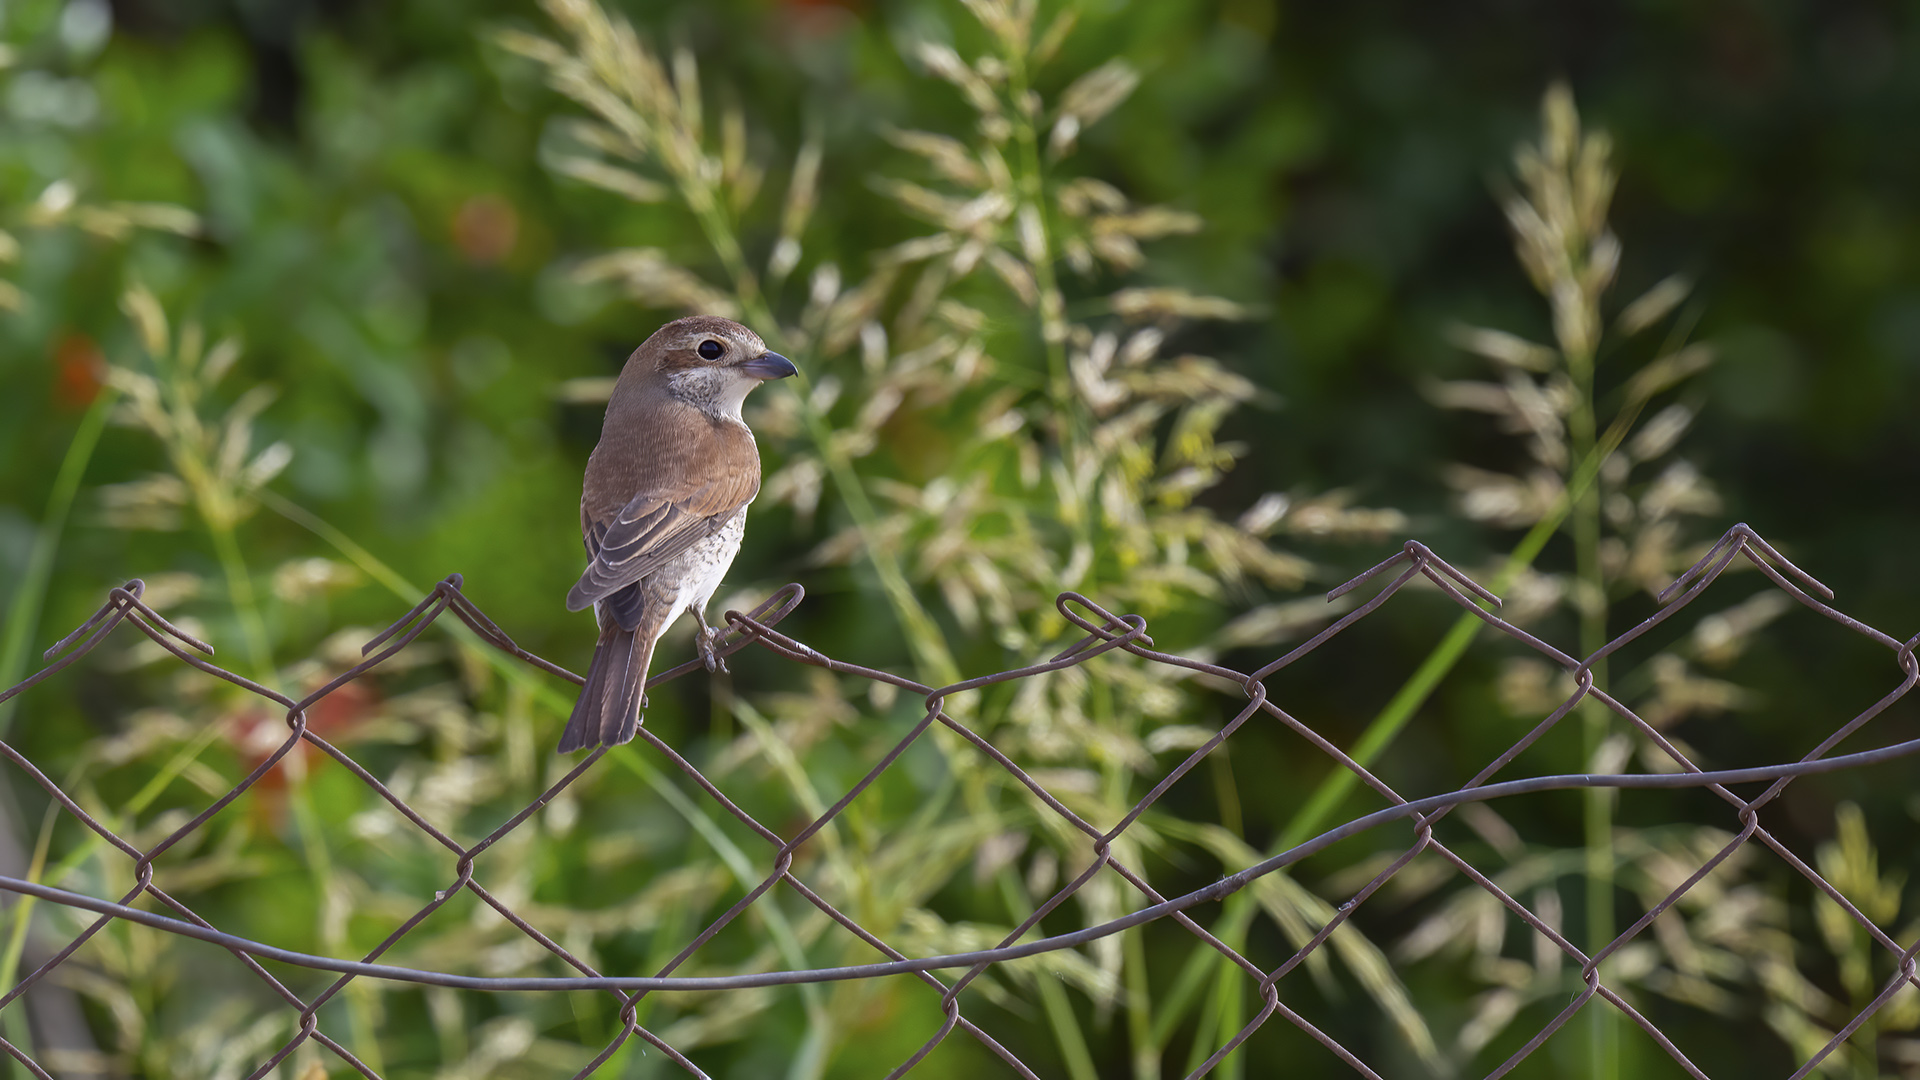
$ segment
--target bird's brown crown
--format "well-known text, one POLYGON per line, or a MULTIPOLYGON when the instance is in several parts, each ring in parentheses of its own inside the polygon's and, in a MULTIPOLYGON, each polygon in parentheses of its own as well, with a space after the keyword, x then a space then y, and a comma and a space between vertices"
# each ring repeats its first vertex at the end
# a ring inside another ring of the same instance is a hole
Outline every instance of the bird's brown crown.
POLYGON ((628 361, 629 368, 638 361, 657 371, 665 372, 719 366, 733 366, 756 358, 768 351, 760 337, 744 325, 719 316, 697 315, 679 319, 665 324, 637 348, 628 361))

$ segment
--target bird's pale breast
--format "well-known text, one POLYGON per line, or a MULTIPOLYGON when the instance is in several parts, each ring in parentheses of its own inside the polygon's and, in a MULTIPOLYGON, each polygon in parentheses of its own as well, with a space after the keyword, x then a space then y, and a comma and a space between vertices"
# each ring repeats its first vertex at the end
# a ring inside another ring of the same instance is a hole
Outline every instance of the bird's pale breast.
POLYGON ((662 632, 690 606, 702 610, 719 586, 741 547, 748 505, 743 504, 718 531, 695 542, 686 550, 664 564, 643 582, 649 604, 664 604, 668 613, 662 632))

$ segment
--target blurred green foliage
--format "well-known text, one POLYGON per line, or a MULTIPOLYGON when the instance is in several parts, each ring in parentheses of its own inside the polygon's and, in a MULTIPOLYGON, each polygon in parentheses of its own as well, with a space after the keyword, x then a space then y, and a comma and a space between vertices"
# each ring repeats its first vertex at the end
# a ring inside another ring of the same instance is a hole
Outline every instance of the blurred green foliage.
MULTIPOLYGON (((917 329, 877 312, 892 360, 942 334, 975 335, 999 367, 952 391, 888 381, 869 344, 812 334, 813 396, 762 433, 769 478, 818 458, 817 508, 792 483, 759 505, 722 601, 745 607, 779 581, 803 580, 809 602, 782 628, 834 655, 936 681, 1052 653, 1047 581, 1073 565, 1070 517, 1014 456, 970 445, 1002 388, 1039 460, 1066 460, 1102 417, 1058 378, 1069 360, 1133 339, 1107 304, 1120 285, 1223 298, 1251 318, 1147 321, 1165 329, 1163 355, 1216 357, 1225 395, 1175 393, 1134 442, 1102 458, 1156 523, 1193 507, 1296 572, 1231 573, 1209 548, 1190 573, 1142 589, 1125 564, 1095 565, 1081 588, 1152 617, 1157 643, 1257 666, 1315 621, 1292 602, 1378 561, 1405 534, 1478 572, 1543 515, 1476 514, 1447 478, 1525 477, 1578 464, 1438 404, 1434 385, 1485 376, 1485 362, 1455 345, 1463 324, 1554 342, 1557 328, 1516 259, 1502 206, 1513 145, 1536 136, 1541 91, 1565 78, 1589 127, 1612 134, 1612 229, 1624 242, 1604 318, 1678 271, 1695 283, 1671 318, 1714 364, 1660 405, 1694 417, 1677 451, 1711 497, 1639 572, 1658 577, 1729 523, 1747 520, 1835 590, 1839 605, 1898 636, 1911 632, 1920 586, 1920 19, 1908 8, 1873 5, 1043 3, 1038 26, 1070 7, 1079 19, 1033 87, 1049 102, 1116 57, 1140 84, 1048 158, 1044 194, 1076 176, 1111 184, 1132 205, 1198 217, 1076 277, 1061 252, 992 239, 1042 280, 1059 265, 1058 335, 1045 308, 984 271, 945 295, 965 308, 917 329), (866 522, 795 417, 855 430, 869 401, 895 388, 910 405, 843 462, 881 507, 866 522), (944 528, 1011 564, 1008 520, 1034 524, 1006 611, 977 566, 965 586, 923 556, 944 528), (997 500, 955 525, 921 497, 991 475, 997 500)), ((466 574, 466 591, 524 647, 583 668, 592 635, 559 599, 577 572, 577 487, 599 429, 590 380, 613 374, 632 346, 675 313, 576 272, 609 251, 655 248, 738 303, 745 296, 708 228, 676 200, 637 201, 566 174, 579 112, 502 33, 567 38, 537 4, 7 0, 0 4, 0 605, 8 612, 1 684, 99 604, 105 589, 139 575, 223 660, 291 688, 313 686, 446 573, 466 574), (169 501, 167 443, 137 425, 99 426, 126 381, 107 366, 207 388, 194 405, 210 426, 242 416, 245 460, 283 442, 284 473, 229 479, 235 502, 169 501), (226 336, 243 344, 218 380, 197 367, 226 336)), ((644 38, 698 60, 709 136, 737 109, 742 160, 766 178, 728 226, 769 285, 761 314, 802 328, 821 266, 850 288, 875 274, 878 253, 929 233, 879 177, 954 193, 902 129, 950 135, 970 151, 999 144, 963 91, 931 72, 921 42, 949 43, 968 61, 997 48, 991 27, 948 0, 626 3, 644 38), (819 179, 789 276, 762 272, 802 146, 818 148, 819 179)), ((480 881, 604 970, 649 973, 765 872, 765 847, 647 752, 627 747, 482 860, 480 881)), ((1359 911, 1337 961, 1294 973, 1282 997, 1387 1074, 1485 1073, 1563 1006, 1578 975, 1538 954, 1484 893, 1421 864, 1359 911)), ((1730 861, 1673 923, 1619 957, 1636 1001, 1708 1073, 1745 1074, 1814 1051, 1892 969, 1804 880, 1759 854, 1730 861)), ((359 956, 453 879, 452 859, 390 813, 344 770, 314 757, 285 767, 161 862, 159 881, 221 927, 295 949, 359 956)), ((995 939, 1086 857, 972 772, 963 748, 918 746, 824 838, 815 873, 861 896, 860 919, 903 948, 995 939)), ((281 722, 126 638, 0 711, 6 737, 107 820, 151 842, 240 777, 277 742, 281 722)), ((569 688, 494 665, 438 631, 310 720, 457 837, 490 831, 571 764, 551 754, 569 688)), ((1663 731, 1725 767, 1799 755, 1896 681, 1886 657, 1807 613, 1746 600, 1756 586, 1736 577, 1710 607, 1757 634, 1694 618, 1614 663, 1613 677, 1663 713, 1663 731)), ((1252 1012, 1232 982, 1202 980, 1191 938, 1173 927, 1128 936, 1125 955, 1098 951, 1006 974, 963 999, 968 1014, 1047 1076, 1183 1075, 1252 1012)), ((57 1024, 61 999, 0 1013, 7 1038, 97 1050, 73 1074, 242 1076, 292 1033, 292 1015, 226 953, 122 926, 61 968, 83 1024, 57 1024)), ((837 795, 919 715, 911 703, 742 654, 729 681, 684 680, 655 695, 647 722, 763 820, 788 826, 837 795)), ((1442 833, 1568 928, 1623 926, 1739 825, 1722 804, 1698 794, 1539 797, 1455 818, 1442 833)), ((934 995, 908 980, 723 996, 649 996, 640 1019, 717 1076, 883 1076, 939 1027, 934 995)), ((390 1076, 569 1076, 612 1038, 619 1021, 605 998, 378 989, 361 981, 321 1012, 322 1026, 390 1076)), ((1077 785, 1123 805, 1238 705, 1118 665, 1039 703, 989 697, 957 707, 1077 785), (1033 717, 1087 706, 1065 750, 1047 750, 1033 717)), ((1170 793, 1132 854, 1174 893, 1236 868, 1296 826, 1330 763, 1281 730, 1252 724, 1170 793)), ((1798 781, 1766 823, 1905 944, 1919 910, 1896 869, 1920 862, 1919 811, 1893 772, 1798 781)), ((1482 642, 1380 756, 1377 771, 1402 791, 1441 790, 1468 777, 1539 718, 1551 677, 1482 642)), ((1451 609, 1411 596, 1274 682, 1275 698, 1337 745, 1349 747, 1445 631, 1451 609)), ((1571 650, 1584 634, 1619 632, 1654 609, 1632 574, 1603 574, 1571 526, 1535 565, 1532 631, 1571 650)), ((132 886, 128 862, 90 845, 19 773, 6 794, 0 872, 118 896, 132 886)), ((1365 884, 1402 834, 1329 850, 1248 902, 1241 930, 1251 956, 1273 966, 1297 946, 1300 923, 1365 884)), ((789 895, 765 900, 694 963, 702 972, 873 960, 789 895)), ((558 967, 470 897, 458 897, 387 958, 488 973, 556 972, 558 967)), ((1514 1075, 1679 1075, 1633 1028, 1568 1027, 1514 1075)), ((1345 1067, 1285 1021, 1271 1021, 1225 1066, 1231 1073, 1346 1075, 1345 1067)), ((1899 999, 1835 1061, 1852 1076, 1891 1075, 1913 1056, 1914 1002, 1899 999)), ((1590 723, 1544 739, 1514 770, 1573 771, 1629 745, 1590 723)), ((8 964, 32 966, 80 926, 69 914, 10 907, 8 964)), ((1607 416, 1652 352, 1602 353, 1584 400, 1607 416)), ((990 1071, 994 1060, 963 1034, 915 1075, 990 1071)), ((1097 545, 1185 567, 1185 547, 1116 530, 1097 545)), ((659 1054, 624 1048, 604 1075, 673 1075, 659 1054)), ((1861 738, 1911 737, 1914 716, 1899 707, 1861 738)), ((290 1075, 338 1060, 303 1049, 290 1075)), ((326 983, 299 972, 288 985, 308 995, 326 983)))

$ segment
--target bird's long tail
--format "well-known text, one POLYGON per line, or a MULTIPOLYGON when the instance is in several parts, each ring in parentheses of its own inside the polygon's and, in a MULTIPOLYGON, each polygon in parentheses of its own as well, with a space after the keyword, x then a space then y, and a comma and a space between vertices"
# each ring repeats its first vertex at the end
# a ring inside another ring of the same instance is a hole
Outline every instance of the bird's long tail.
POLYGON ((601 631, 582 690, 559 743, 558 752, 565 753, 601 744, 616 745, 632 741, 640 724, 645 683, 655 642, 661 629, 653 619, 644 617, 633 630, 625 630, 612 616, 604 616, 601 631))

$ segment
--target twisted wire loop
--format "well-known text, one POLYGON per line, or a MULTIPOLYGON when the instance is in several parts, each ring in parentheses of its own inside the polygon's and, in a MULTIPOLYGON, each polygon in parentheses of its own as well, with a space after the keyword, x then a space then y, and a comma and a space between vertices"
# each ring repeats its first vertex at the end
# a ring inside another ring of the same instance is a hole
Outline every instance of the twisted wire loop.
MULTIPOLYGON (((46 666, 0 694, 2 703, 71 666, 126 623, 185 664, 270 702, 284 714, 286 737, 237 784, 150 847, 135 846, 83 807, 14 746, 0 739, 0 754, 40 786, 57 805, 132 864, 134 887, 114 900, 26 880, 0 876, 0 889, 97 914, 74 938, 0 994, 0 1010, 8 1007, 117 918, 223 947, 298 1015, 294 1032, 249 1074, 261 1078, 310 1041, 364 1077, 379 1074, 321 1026, 319 1010, 357 978, 493 991, 602 992, 616 1003, 621 1030, 577 1075, 590 1075, 636 1036, 692 1077, 707 1074, 639 1019, 639 1005, 649 993, 729 990, 911 975, 937 998, 942 1022, 888 1078, 906 1075, 958 1030, 1030 1080, 1039 1074, 961 1011, 961 993, 995 964, 1081 946, 1154 920, 1169 919, 1247 979, 1261 1007, 1190 1075, 1203 1076, 1278 1015, 1364 1077, 1380 1076, 1361 1056, 1286 1004, 1285 981, 1390 880, 1423 853, 1439 857, 1577 965, 1580 988, 1558 1013, 1488 1076, 1505 1076, 1597 998, 1636 1024, 1690 1076, 1707 1075, 1603 974, 1603 965, 1741 848, 1754 843, 1769 849, 1863 929, 1897 963, 1882 991, 1790 1076, 1808 1076, 1906 986, 1920 987, 1920 941, 1903 947, 1761 823, 1760 811, 1800 774, 1862 768, 1920 752, 1920 739, 1842 755, 1829 753, 1920 684, 1919 637, 1896 639, 1831 607, 1833 593, 1743 524, 1733 528, 1659 596, 1657 612, 1583 659, 1567 654, 1497 615, 1501 600, 1418 541, 1330 592, 1329 601, 1384 578, 1377 593, 1280 657, 1250 672, 1158 650, 1139 615, 1113 613, 1085 595, 1062 593, 1055 608, 1083 636, 1047 660, 938 687, 828 656, 778 629, 805 597, 799 584, 784 586, 750 612, 727 611, 717 651, 724 657, 753 646, 789 661, 913 692, 925 711, 838 799, 785 840, 649 728, 640 728, 641 741, 768 846, 767 874, 652 973, 604 973, 562 946, 475 879, 475 860, 589 771, 610 751, 601 746, 476 843, 462 845, 341 749, 308 728, 308 712, 322 699, 390 659, 448 614, 486 645, 546 674, 579 684, 581 677, 522 648, 463 594, 460 575, 449 576, 364 647, 360 661, 297 700, 212 663, 213 649, 148 607, 138 579, 112 590, 97 612, 45 653, 46 666), (942 727, 1085 839, 1088 861, 992 947, 959 954, 911 957, 840 910, 793 871, 796 854, 935 727, 942 727), (302 743, 334 760, 453 857, 453 878, 383 940, 356 959, 303 954, 222 931, 154 883, 154 861, 235 802, 302 743), (1411 800, 1276 702, 1267 681, 1373 613, 1419 579, 1486 625, 1561 667, 1573 684, 1572 695, 1459 788, 1411 800), (1732 770, 1705 771, 1641 716, 1595 684, 1592 666, 1667 621, 1698 598, 1741 557, 1796 602, 1894 653, 1898 683, 1792 763, 1732 770), (1458 805, 1547 789, 1701 787, 1728 803, 1739 828, 1687 878, 1591 955, 1435 835, 1435 825, 1458 805), (1086 820, 981 733, 947 711, 954 696, 1087 663, 1116 651, 1188 671, 1242 691, 1246 702, 1107 829, 1086 820), (1189 893, 1168 897, 1116 854, 1116 841, 1201 762, 1257 716, 1276 722, 1351 774, 1387 804, 1189 893), (1195 920, 1193 912, 1350 836, 1403 820, 1412 826, 1412 840, 1284 961, 1264 968, 1195 920), (674 975, 699 950, 775 889, 791 891, 883 958, 864 964, 701 977, 674 975), (381 957, 463 891, 472 895, 575 973, 548 977, 485 977, 383 964, 381 957), (1611 712, 1671 762, 1671 771, 1493 778, 1588 700, 1611 712), (1105 922, 1050 936, 1035 936, 1041 922, 1101 875, 1111 875, 1137 895, 1137 907, 1105 922), (265 959, 338 975, 320 993, 303 998, 263 966, 265 959), (1744 799, 1730 785, 1766 784, 1744 799), (165 913, 134 906, 143 896, 157 902, 165 913)), ((26 1049, 0 1036, 0 1048, 35 1076, 52 1078, 26 1049)), ((649 687, 699 671, 693 660, 650 677, 649 687)))

